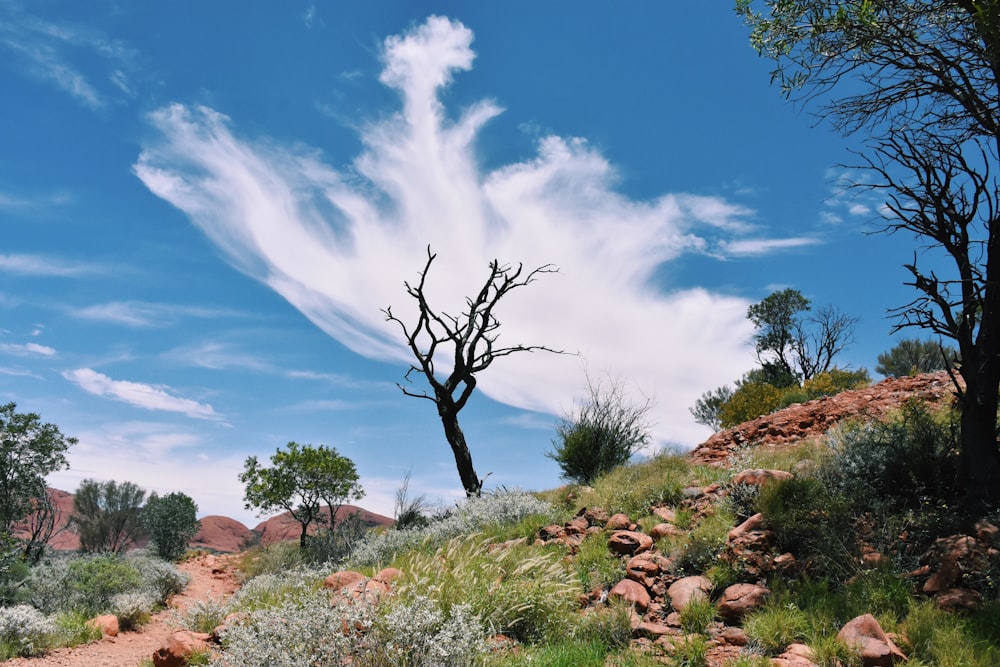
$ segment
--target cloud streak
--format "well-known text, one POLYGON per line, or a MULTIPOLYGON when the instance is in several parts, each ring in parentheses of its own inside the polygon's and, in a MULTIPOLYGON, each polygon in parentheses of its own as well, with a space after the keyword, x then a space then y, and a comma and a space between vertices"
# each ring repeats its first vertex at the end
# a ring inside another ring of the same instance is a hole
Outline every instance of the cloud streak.
POLYGON ((115 400, 144 409, 179 413, 195 419, 218 421, 222 419, 210 405, 172 395, 165 387, 114 379, 88 368, 81 368, 63 373, 65 378, 77 384, 82 389, 90 394, 115 400))
POLYGON ((72 262, 44 256, 31 254, 0 254, 0 272, 34 276, 65 277, 75 277, 103 273, 104 269, 97 266, 79 262, 72 262))
POLYGON ((579 357, 537 353, 506 357, 482 375, 479 388, 494 399, 521 408, 557 414, 568 409, 585 384, 584 370, 626 378, 636 391, 656 399, 657 438, 662 442, 696 444, 708 431, 694 423, 687 409, 704 390, 726 383, 752 364, 747 343, 752 332, 745 316, 748 301, 699 288, 677 289, 655 282, 658 268, 688 253, 719 257, 764 253, 809 242, 801 239, 761 239, 748 209, 719 198, 672 193, 639 202, 617 191, 617 170, 584 139, 551 135, 540 138, 534 158, 485 172, 474 146, 479 133, 503 109, 487 99, 454 114, 447 114, 438 96, 457 73, 473 69, 472 32, 460 23, 434 16, 413 30, 384 40, 382 82, 400 93, 402 106, 395 114, 360 126, 364 150, 343 168, 335 169, 319 151, 239 137, 230 119, 214 109, 173 104, 149 116, 160 136, 144 146, 133 171, 152 192, 184 212, 224 253, 233 266, 273 288, 323 330, 360 355, 405 364, 411 361, 396 329, 385 322, 380 309, 389 306, 405 321, 413 321, 417 312, 402 288, 423 266, 428 245, 438 254, 426 284, 430 302, 444 312, 460 312, 466 295, 480 288, 491 259, 534 267, 552 263, 560 270, 507 297, 500 309, 503 341, 579 352, 579 357), (752 232, 757 240, 739 241, 752 232))

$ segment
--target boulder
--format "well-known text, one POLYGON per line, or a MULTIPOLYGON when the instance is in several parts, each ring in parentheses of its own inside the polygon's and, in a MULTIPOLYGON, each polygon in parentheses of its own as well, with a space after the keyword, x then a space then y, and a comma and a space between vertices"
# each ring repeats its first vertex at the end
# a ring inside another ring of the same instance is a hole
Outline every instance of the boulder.
POLYGON ((732 483, 750 485, 761 487, 773 481, 782 481, 792 478, 792 474, 788 472, 780 470, 758 469, 748 469, 740 472, 733 478, 732 483))
POLYGON ((197 652, 207 651, 210 634, 181 630, 176 630, 153 655, 152 660, 154 667, 186 667, 191 656, 197 652))
POLYGON ((340 571, 327 576, 324 580, 323 587, 330 590, 337 592, 347 589, 356 590, 362 588, 367 577, 359 572, 353 571, 340 571))
POLYGON ((387 567, 383 569, 376 574, 372 579, 379 582, 389 585, 403 574, 398 568, 387 567))
POLYGON ((624 579, 617 584, 608 592, 608 599, 621 599, 631 604, 640 612, 645 612, 651 601, 649 593, 645 587, 637 582, 630 579, 624 579))
POLYGON ((101 631, 103 637, 116 637, 120 631, 118 619, 114 614, 106 614, 94 618, 87 621, 87 625, 95 628, 101 631))
POLYGON ((622 513, 618 513, 611 516, 605 524, 606 529, 614 531, 627 531, 631 529, 632 523, 629 517, 622 513))
POLYGON ((742 583, 729 586, 724 591, 718 605, 719 615, 729 623, 737 623, 749 612, 759 607, 766 601, 770 594, 770 590, 764 587, 747 583, 742 583))
POLYGON ((655 525, 650 531, 650 535, 655 541, 665 537, 682 535, 685 532, 672 524, 664 522, 655 525))
POLYGON ((710 580, 703 576, 691 576, 682 578, 671 584, 667 591, 667 595, 673 608, 679 612, 694 600, 699 599, 708 599, 708 593, 712 588, 712 584, 710 580))
POLYGON ((631 555, 650 550, 653 545, 653 540, 650 536, 640 532, 625 530, 617 530, 611 534, 608 540, 608 546, 610 550, 620 555, 631 555))
POLYGON ((749 639, 745 631, 741 627, 725 626, 713 637, 718 641, 731 646, 744 646, 748 644, 749 639))
POLYGON ((652 511, 654 515, 658 517, 667 523, 676 523, 676 514, 674 510, 668 507, 655 507, 652 511))
POLYGON ((977 591, 969 589, 959 588, 950 588, 942 591, 935 596, 934 600, 936 605, 941 609, 952 612, 969 612, 974 611, 982 605, 983 599, 981 594, 977 591))
POLYGON ((870 613, 857 617, 848 622, 840 631, 837 636, 838 640, 847 646, 856 649, 860 656, 864 667, 890 667, 897 662, 905 661, 906 657, 885 633, 875 618, 870 613))
POLYGON ((630 558, 626 565, 626 573, 629 578, 642 584, 651 590, 664 569, 669 566, 670 561, 657 552, 646 551, 630 558))
POLYGON ((760 531, 763 527, 763 514, 757 513, 750 517, 742 523, 730 530, 727 537, 729 541, 734 541, 746 534, 751 532, 760 531))
POLYGON ((587 519, 589 526, 605 527, 610 518, 607 512, 603 509, 598 507, 588 508, 581 510, 583 518, 587 519))
POLYGON ((659 623, 651 622, 641 622, 633 629, 633 637, 644 637, 655 640, 660 637, 671 634, 676 634, 676 630, 667 625, 659 623))

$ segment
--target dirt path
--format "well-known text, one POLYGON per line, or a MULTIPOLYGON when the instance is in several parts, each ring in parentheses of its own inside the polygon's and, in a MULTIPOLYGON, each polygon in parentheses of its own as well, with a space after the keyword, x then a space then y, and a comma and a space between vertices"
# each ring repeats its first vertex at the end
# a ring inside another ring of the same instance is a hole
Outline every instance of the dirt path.
MULTIPOLYGON (((167 609, 153 616, 150 622, 137 632, 127 632, 89 644, 71 648, 59 649, 39 658, 19 658, 3 662, 4 667, 135 667, 158 650, 176 627, 173 623, 171 610, 167 609)), ((185 611, 192 602, 212 597, 219 598, 232 594, 238 587, 231 564, 233 557, 218 555, 204 555, 179 564, 180 569, 190 575, 191 579, 184 592, 172 597, 169 604, 170 608, 185 611)))

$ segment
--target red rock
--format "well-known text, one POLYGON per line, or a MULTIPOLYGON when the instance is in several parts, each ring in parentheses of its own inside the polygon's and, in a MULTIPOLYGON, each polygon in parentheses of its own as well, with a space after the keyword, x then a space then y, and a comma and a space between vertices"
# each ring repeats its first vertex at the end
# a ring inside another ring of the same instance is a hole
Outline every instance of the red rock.
POLYGON ((668 561, 662 556, 656 553, 647 551, 630 558, 626 565, 626 572, 629 578, 642 584, 648 588, 652 587, 668 561))
POLYGON ((726 588, 718 604, 718 609, 721 617, 728 622, 733 623, 738 622, 749 612, 759 607, 766 601, 770 594, 770 590, 761 586, 747 583, 733 584, 726 588))
POLYGON ((750 517, 744 522, 730 530, 728 534, 728 540, 732 541, 737 539, 741 536, 746 533, 760 530, 763 526, 763 516, 760 512, 750 517))
POLYGON ((566 532, 563 526, 552 524, 539 529, 538 534, 539 539, 545 542, 562 539, 566 537, 566 532))
POLYGON ((114 614, 106 614, 94 618, 87 621, 87 625, 100 630, 103 637, 116 637, 120 631, 118 619, 114 614))
POLYGON ((630 579, 624 579, 617 584, 609 591, 608 595, 609 599, 622 599, 633 605, 639 612, 645 612, 649 606, 651 599, 649 594, 645 587, 638 583, 630 579))
MULTIPOLYGON (((261 543, 266 545, 290 541, 298 541, 301 533, 301 525, 286 512, 259 523, 253 530, 259 536, 261 543)), ((379 526, 391 526, 395 523, 392 518, 377 514, 353 505, 342 505, 337 509, 336 522, 337 526, 353 514, 359 514, 363 524, 370 527, 379 526)), ((325 522, 328 518, 329 511, 325 507, 321 509, 321 517, 325 522)), ((319 527, 314 524, 309 527, 309 534, 315 534, 319 527)))
POLYGON ((648 535, 639 532, 623 530, 617 530, 611 534, 608 540, 608 546, 613 552, 623 555, 630 555, 650 550, 653 545, 653 539, 648 535))
POLYGON ((954 612, 971 612, 976 610, 982 605, 983 599, 981 594, 977 591, 969 589, 959 588, 950 588, 942 591, 935 596, 934 600, 936 605, 943 610, 954 612))
POLYGON ((372 579, 386 584, 390 584, 401 576, 402 572, 397 568, 388 567, 390 568, 385 568, 378 572, 372 579))
POLYGON ((190 656, 197 652, 207 650, 210 635, 205 633, 198 633, 185 630, 179 630, 174 632, 152 656, 153 667, 186 667, 190 656))
POLYGON ((604 527, 610 518, 608 514, 604 509, 597 507, 593 508, 588 508, 582 511, 582 516, 586 518, 590 527, 598 526, 599 527, 604 527))
POLYGON ((658 523, 650 531, 650 535, 655 541, 665 537, 682 535, 684 531, 669 523, 658 523))
POLYGON ((327 576, 324 580, 323 587, 336 592, 345 589, 354 589, 361 588, 367 579, 365 575, 355 571, 340 571, 327 576))
POLYGON ((906 660, 906 657, 881 628, 877 620, 871 614, 866 614, 853 619, 846 624, 837 635, 838 640, 848 646, 857 650, 865 667, 890 667, 897 662, 906 660))
POLYGON ((664 624, 652 622, 640 622, 633 632, 633 637, 646 637, 654 640, 662 636, 670 634, 674 634, 676 630, 664 624))
POLYGON ((660 518, 667 523, 676 523, 676 514, 674 510, 668 507, 655 507, 652 511, 654 515, 660 518))
POLYGON ((738 627, 726 626, 715 635, 716 639, 726 644, 733 646, 744 646, 750 641, 744 629, 738 627))
POLYGON ((733 484, 741 484, 757 486, 763 486, 768 483, 775 481, 782 481, 792 478, 792 474, 786 471, 762 469, 750 469, 742 471, 735 476, 732 481, 733 484))
POLYGON ((630 518, 626 515, 621 513, 617 513, 609 518, 605 525, 606 529, 614 531, 628 531, 632 525, 630 518))
POLYGON ((200 519, 201 527, 189 543, 192 548, 199 548, 228 553, 235 553, 240 551, 253 541, 254 533, 242 523, 228 517, 213 515, 209 515, 200 519))
POLYGON ((681 579, 671 584, 667 591, 667 595, 673 608, 679 612, 685 608, 692 601, 696 599, 707 599, 708 593, 712 588, 712 582, 705 577, 701 576, 689 576, 681 579))

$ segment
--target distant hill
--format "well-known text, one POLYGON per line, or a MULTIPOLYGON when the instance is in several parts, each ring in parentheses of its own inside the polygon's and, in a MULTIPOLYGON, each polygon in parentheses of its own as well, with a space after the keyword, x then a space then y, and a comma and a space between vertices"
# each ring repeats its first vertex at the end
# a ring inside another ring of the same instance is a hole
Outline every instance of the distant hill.
MULTIPOLYGON (((237 520, 225 516, 209 515, 201 518, 201 528, 188 545, 192 548, 208 549, 215 552, 234 553, 255 542, 270 544, 285 541, 295 541, 299 540, 300 526, 287 512, 261 522, 252 530, 237 520)), ((58 489, 48 488, 48 493, 57 511, 57 532, 48 545, 55 550, 66 551, 78 550, 80 546, 79 536, 67 528, 73 505, 73 494, 58 489)), ((371 527, 392 525, 395 520, 354 505, 343 505, 337 513, 337 525, 351 514, 360 513, 364 524, 371 527)), ((315 526, 311 526, 310 534, 315 533, 315 526)), ((145 546, 147 541, 143 540, 138 546, 145 546)), ((323 517, 329 513, 324 508, 323 517)), ((15 535, 24 535, 16 530, 15 535)))

